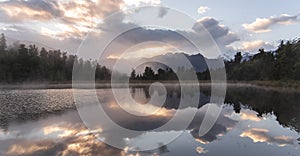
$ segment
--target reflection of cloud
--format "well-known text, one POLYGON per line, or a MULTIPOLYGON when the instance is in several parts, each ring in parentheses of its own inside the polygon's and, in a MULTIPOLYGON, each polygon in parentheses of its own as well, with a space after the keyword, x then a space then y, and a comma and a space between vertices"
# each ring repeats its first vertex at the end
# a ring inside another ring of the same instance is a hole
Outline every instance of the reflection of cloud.
POLYGON ((288 25, 293 23, 299 21, 299 15, 295 15, 281 14, 281 15, 276 17, 272 16, 269 18, 258 18, 253 22, 249 24, 244 24, 242 25, 246 30, 257 33, 269 32, 271 31, 270 27, 277 24, 281 24, 288 25))
MULTIPOLYGON (((63 138, 59 137, 57 139, 53 140, 44 139, 40 138, 39 140, 34 140, 18 139, 14 141, 15 143, 9 146, 6 155, 44 155, 48 156, 55 155, 60 155, 64 156, 73 155, 92 155, 96 154, 105 155, 121 155, 121 151, 113 148, 99 141, 98 142, 99 132, 103 131, 101 129, 93 131, 87 131, 84 127, 78 126, 73 127, 67 124, 66 127, 60 126, 49 126, 45 129, 45 133, 50 134, 63 131, 61 129, 68 129, 68 131, 72 131, 76 135, 66 135, 63 138)), ((65 134, 65 132, 61 133, 65 134)))
POLYGON ((76 136, 82 136, 92 134, 98 134, 102 132, 103 131, 102 128, 95 129, 93 130, 88 130, 84 128, 86 127, 75 125, 76 126, 68 125, 67 123, 63 123, 61 124, 57 124, 44 127, 43 128, 43 134, 44 136, 53 135, 57 136, 59 138, 64 138, 76 136))
POLYGON ((196 148, 197 153, 202 154, 204 154, 208 152, 208 150, 206 150, 203 148, 199 146, 199 147, 196 148))
POLYGON ((243 120, 247 120, 256 121, 257 122, 262 120, 258 117, 257 118, 257 114, 253 111, 247 110, 242 110, 240 113, 240 119, 243 120))
POLYGON ((72 153, 76 153, 80 155, 86 155, 94 153, 91 151, 93 150, 90 145, 97 146, 102 146, 101 144, 103 143, 96 141, 94 137, 90 135, 86 135, 88 136, 82 136, 75 139, 70 142, 70 144, 68 144, 62 153, 62 155, 68 156, 66 155, 72 155, 72 153))
POLYGON ((38 151, 45 150, 49 148, 47 144, 43 145, 39 144, 41 145, 34 145, 36 144, 30 145, 24 145, 24 146, 17 144, 15 144, 11 146, 9 150, 6 154, 11 155, 27 155, 32 154, 38 151))
POLYGON ((144 116, 147 115, 152 115, 158 117, 171 117, 175 112, 175 110, 169 110, 165 108, 158 107, 154 105, 150 104, 142 105, 144 104, 138 104, 127 103, 125 102, 121 104, 122 107, 118 106, 120 105, 114 102, 111 102, 108 106, 108 108, 113 109, 119 109, 130 110, 132 113, 144 116))
POLYGON ((29 142, 23 141, 17 143, 10 146, 8 152, 5 154, 10 155, 47 155, 45 156, 60 155, 64 156, 73 155, 92 155, 96 154, 103 155, 121 155, 121 151, 111 147, 97 140, 94 135, 86 135, 82 136, 76 137, 71 137, 61 142, 59 141, 45 141, 41 140, 39 141, 35 141, 33 140, 29 142))
POLYGON ((293 145, 294 143, 294 139, 292 137, 288 136, 271 136, 273 135, 269 133, 269 130, 265 129, 261 129, 253 128, 244 132, 239 136, 244 137, 248 137, 254 141, 252 142, 265 142, 270 144, 274 143, 279 145, 280 146, 293 145))
POLYGON ((43 129, 44 135, 50 135, 55 133, 59 135, 56 135, 61 138, 68 137, 76 134, 77 131, 74 129, 69 129, 68 127, 56 126, 47 126, 49 127, 44 127, 43 129))
POLYGON ((194 140, 202 144, 209 144, 211 142, 206 140, 205 140, 201 138, 197 138, 194 140))

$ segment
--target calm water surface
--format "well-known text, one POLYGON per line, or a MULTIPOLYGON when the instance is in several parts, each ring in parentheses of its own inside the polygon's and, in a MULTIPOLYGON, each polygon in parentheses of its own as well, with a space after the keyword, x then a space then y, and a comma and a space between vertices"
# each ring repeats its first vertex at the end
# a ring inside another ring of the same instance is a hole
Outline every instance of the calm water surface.
MULTIPOLYGON (((136 118, 123 111, 116 103, 110 89, 98 89, 97 94, 103 107, 114 121, 123 127, 141 132, 138 136, 121 136, 115 133, 113 129, 102 122, 97 129, 89 131, 82 122, 75 107, 71 89, 17 90, 0 90, 0 155, 126 155, 210 155, 214 156, 241 155, 246 156, 261 155, 284 156, 300 156, 300 93, 294 92, 284 92, 245 87, 229 87, 225 101, 222 105, 222 112, 213 128, 204 136, 199 137, 198 132, 205 112, 205 108, 210 99, 209 90, 201 90, 200 98, 198 107, 192 107, 188 103, 183 107, 178 107, 181 95, 180 90, 176 88, 169 88, 167 98, 160 112, 149 117, 136 118), (184 123, 184 115, 197 110, 196 116, 185 131, 174 128, 174 130, 142 132, 147 130, 151 130, 161 126, 168 122, 177 111, 181 115, 184 123), (132 152, 128 150, 133 145, 138 145, 148 141, 157 143, 158 147, 162 144, 154 138, 164 138, 177 133, 183 133, 179 138, 167 145, 154 150, 143 152, 132 152), (119 143, 129 147, 124 150, 119 150, 103 143, 99 140, 112 139, 117 135, 122 138, 119 143)), ((131 88, 132 98, 141 103, 147 103, 151 95, 146 87, 131 88)), ((126 98, 124 98, 124 107, 128 107, 133 111, 140 113, 147 113, 158 106, 154 103, 135 108, 126 103, 126 98)), ((91 113, 100 106, 91 102, 86 102, 89 104, 81 106, 84 110, 91 113)), ((193 96, 194 93, 183 93, 187 96, 193 96)), ((80 90, 87 93, 91 90, 80 90)), ((120 88, 121 93, 125 88, 120 88)))

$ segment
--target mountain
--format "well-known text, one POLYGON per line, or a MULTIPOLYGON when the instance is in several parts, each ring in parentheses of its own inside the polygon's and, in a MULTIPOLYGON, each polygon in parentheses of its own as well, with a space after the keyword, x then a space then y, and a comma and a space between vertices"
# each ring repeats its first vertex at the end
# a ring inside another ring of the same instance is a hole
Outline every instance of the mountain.
POLYGON ((208 67, 209 64, 211 70, 212 69, 216 69, 222 67, 222 62, 221 64, 220 59, 208 59, 204 57, 204 56, 200 54, 190 55, 183 53, 167 53, 169 54, 159 55, 150 58, 136 59, 105 59, 101 60, 100 64, 104 65, 112 70, 114 66, 115 65, 119 66, 113 70, 118 70, 119 72, 126 73, 130 73, 131 69, 135 69, 137 73, 141 73, 144 69, 146 66, 150 66, 155 71, 156 71, 160 68, 164 69, 168 68, 172 68, 175 72, 179 67, 184 67, 186 70, 192 68, 197 72, 201 72, 205 71, 208 67), (137 65, 138 63, 138 66, 134 66, 137 65), (115 63, 118 62, 117 64, 115 63))
POLYGON ((40 48, 38 49, 45 48, 47 50, 54 50, 54 48, 52 48, 44 44, 37 42, 30 41, 26 40, 17 40, 17 39, 6 36, 6 42, 8 46, 9 50, 11 48, 18 48, 20 47, 16 47, 14 46, 19 46, 19 44, 25 44, 27 46, 32 45, 36 45, 36 47, 40 48))
POLYGON ((242 61, 242 62, 247 61, 249 61, 253 56, 254 55, 247 52, 245 52, 244 54, 243 52, 242 58, 243 56, 242 61))

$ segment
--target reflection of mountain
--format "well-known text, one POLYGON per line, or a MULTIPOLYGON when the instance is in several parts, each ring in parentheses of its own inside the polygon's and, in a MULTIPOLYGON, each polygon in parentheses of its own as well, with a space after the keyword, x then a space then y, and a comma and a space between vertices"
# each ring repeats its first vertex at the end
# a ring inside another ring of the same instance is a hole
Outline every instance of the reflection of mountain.
MULTIPOLYGON (((151 60, 155 60, 167 64, 172 67, 182 67, 182 66, 187 68, 188 66, 186 63, 186 59, 189 61, 196 71, 203 71, 207 69, 206 59, 200 54, 194 55, 189 55, 182 53, 178 53, 174 54, 168 54, 156 56, 152 58, 149 59, 151 60)), ((176 70, 175 68, 174 70, 176 70)))
POLYGON ((194 119, 191 123, 188 128, 189 129, 191 130, 191 134, 196 140, 197 141, 203 144, 207 144, 212 142, 214 141, 219 137, 217 136, 222 136, 226 134, 229 130, 230 128, 234 127, 237 123, 238 122, 234 120, 227 117, 222 112, 221 114, 218 118, 216 122, 210 130, 205 135, 201 136, 199 136, 199 129, 201 125, 204 118, 205 112, 206 114, 206 109, 202 109, 202 110, 198 111, 194 119))
MULTIPOLYGON (((215 69, 223 66, 219 59, 208 59, 203 56, 200 54, 193 55, 189 55, 184 53, 169 53, 164 55, 160 55, 150 58, 145 58, 137 60, 138 59, 122 59, 118 60, 120 64, 126 64, 126 67, 121 66, 116 69, 117 70, 121 72, 127 72, 126 68, 131 67, 130 69, 132 68, 136 68, 135 65, 138 64, 148 64, 142 62, 147 62, 151 67, 154 66, 154 68, 164 68, 168 66, 176 69, 172 69, 176 71, 178 67, 185 67, 185 69, 189 69, 193 67, 195 71, 199 72, 203 71, 207 69, 207 64, 209 64, 211 69, 215 69), (161 67, 154 63, 152 62, 159 62, 163 64, 161 67)), ((103 59, 105 60, 101 60, 100 64, 102 64, 106 66, 111 69, 112 69, 117 59, 103 59)))
MULTIPOLYGON (((197 98, 199 101, 197 105, 197 108, 199 108, 203 106, 208 103, 209 103, 210 99, 210 93, 205 92, 207 93, 200 92, 199 96, 198 94, 195 93, 197 92, 194 87, 186 87, 185 86, 183 95, 182 95, 180 86, 172 85, 166 85, 166 92, 167 90, 166 100, 163 106, 164 108, 169 109, 178 109, 179 103, 180 105, 181 96, 184 98, 188 96, 197 98), (198 98, 196 96, 197 94, 198 98)), ((132 94, 136 94, 136 92, 141 89, 146 98, 150 98, 150 97, 152 93, 149 93, 149 86, 145 86, 141 87, 140 86, 138 87, 131 87, 132 93, 132 94)), ((186 103, 185 105, 180 108, 196 107, 191 104, 193 103, 186 103)), ((200 90, 204 89, 204 87, 201 87, 200 90)), ((210 89, 206 87, 207 91, 208 90, 210 89)))
POLYGON ((137 73, 143 73, 146 67, 151 67, 154 71, 158 71, 158 69, 161 69, 159 68, 166 70, 167 68, 171 68, 170 67, 164 64, 158 62, 150 61, 145 63, 144 63, 139 66, 136 68, 135 69, 137 73))

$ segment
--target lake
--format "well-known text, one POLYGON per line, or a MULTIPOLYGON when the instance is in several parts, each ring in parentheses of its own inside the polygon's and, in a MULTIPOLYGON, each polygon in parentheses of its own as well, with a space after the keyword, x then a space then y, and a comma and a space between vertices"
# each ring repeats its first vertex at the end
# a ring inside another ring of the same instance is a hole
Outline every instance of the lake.
MULTIPOLYGON (((171 86, 166 88, 167 94, 165 101, 161 105, 153 101, 147 104, 154 93, 150 91, 148 86, 136 86, 129 89, 132 97, 141 105, 132 105, 126 97, 119 97, 119 101, 115 100, 114 95, 109 88, 96 89, 96 94, 106 115, 123 128, 135 131, 135 134, 123 134, 113 128, 110 123, 98 122, 103 120, 93 116, 95 111, 99 109, 97 102, 90 101, 88 96, 91 90, 83 89, 77 91, 87 95, 85 104, 76 107, 92 117, 88 122, 81 118, 74 103, 73 89, 1 89, 0 94, 0 155, 106 155, 205 155, 209 156, 224 155, 241 155, 246 156, 261 155, 284 156, 300 156, 300 93, 296 91, 265 89, 267 88, 231 86, 228 87, 225 102, 220 105, 221 112, 212 128, 204 136, 199 136, 199 128, 203 121, 210 98, 210 88, 201 88, 200 97, 196 107, 188 102, 179 105, 181 98, 187 98, 195 96, 195 92, 186 92, 182 93, 178 87, 171 86), (157 148, 146 151, 131 151, 132 147, 142 148, 148 144, 157 144, 157 148), (158 128, 171 121, 176 112, 179 119, 171 126, 165 129, 158 128), (104 143, 112 140, 125 149, 121 150, 104 143), (186 129, 180 129, 181 122, 188 122, 186 129), (195 112, 195 116, 189 122, 186 117, 195 112), (93 129, 87 129, 85 124, 93 123, 93 129), (127 112, 122 109, 129 109, 131 113, 139 115, 134 115, 127 112), (172 136, 178 136, 171 141, 172 136), (164 144, 165 140, 169 144, 164 144)), ((116 91, 122 95, 128 88, 117 88, 116 91)))

